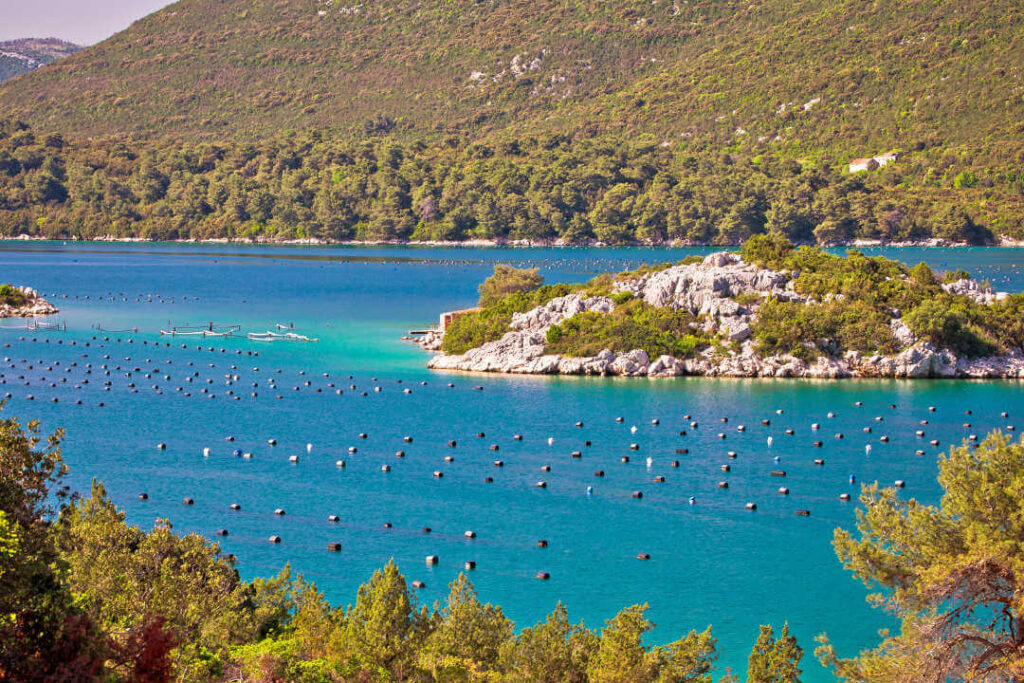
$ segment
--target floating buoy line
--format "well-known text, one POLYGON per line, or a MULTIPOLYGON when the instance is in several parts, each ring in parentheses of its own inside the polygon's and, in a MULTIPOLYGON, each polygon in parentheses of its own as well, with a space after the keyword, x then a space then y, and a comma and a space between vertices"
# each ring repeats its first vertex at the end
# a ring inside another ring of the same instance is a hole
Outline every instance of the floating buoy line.
MULTIPOLYGON (((808 491, 803 479, 789 477, 790 471, 817 467, 827 473, 840 463, 838 475, 823 474, 852 488, 859 478, 846 467, 855 463, 854 458, 872 456, 872 443, 856 443, 858 430, 844 423, 851 430, 836 433, 827 443, 807 438, 821 431, 823 422, 807 423, 805 427, 772 427, 772 419, 760 418, 736 426, 734 432, 707 433, 691 415, 648 417, 629 428, 621 415, 609 422, 622 432, 615 447, 603 442, 600 456, 595 456, 591 443, 608 437, 608 424, 593 432, 594 419, 565 421, 562 431, 526 430, 486 436, 484 431, 466 430, 465 435, 433 441, 409 429, 395 439, 403 449, 396 451, 391 443, 380 443, 379 435, 363 431, 352 435, 353 442, 366 442, 366 455, 355 445, 298 440, 282 433, 262 438, 268 449, 279 448, 277 456, 266 456, 292 465, 297 473, 334 461, 337 470, 346 470, 347 461, 335 458, 344 451, 358 464, 341 477, 361 476, 363 463, 372 463, 377 472, 406 481, 420 466, 406 463, 443 462, 444 470, 425 467, 440 489, 467 484, 474 465, 485 464, 484 453, 501 451, 503 459, 491 462, 502 474, 483 478, 484 483, 515 485, 532 484, 539 501, 567 495, 585 496, 594 502, 631 499, 636 506, 669 502, 679 510, 711 507, 720 512, 730 508, 752 513, 747 519, 757 520, 783 512, 802 518, 818 514, 806 503, 821 499, 822 490, 808 491), (568 490, 563 475, 569 463, 585 460, 604 467, 593 472, 602 482, 568 490), (523 456, 542 452, 552 461, 539 466, 546 479, 528 479, 523 456), (616 456, 626 472, 646 471, 643 481, 659 485, 634 488, 626 484, 613 463, 616 456), (801 449, 819 448, 825 457, 793 461, 794 443, 801 443, 801 449), (665 448, 666 436, 659 437, 656 448, 647 436, 655 430, 689 446, 665 448), (665 453, 688 456, 681 472, 679 460, 666 460, 665 453), (788 478, 790 486, 770 486, 771 477, 788 478), (741 484, 731 489, 729 478, 743 473, 741 484), (651 452, 634 464, 628 453, 651 452), (436 454, 441 445, 453 450, 458 456, 436 454), (716 471, 725 477, 716 482, 709 477, 716 471), (387 452, 397 460, 380 462, 387 452), (786 470, 776 466, 785 457, 786 470), (735 441, 734 450, 722 449, 735 441)), ((321 393, 328 389, 340 396, 367 396, 359 389, 372 387, 375 394, 408 396, 411 390, 398 378, 392 384, 376 379, 332 378, 330 374, 298 370, 298 378, 279 369, 241 368, 236 365, 197 362, 196 356, 156 358, 158 349, 179 348, 168 343, 125 338, 129 331, 96 329, 98 334, 87 340, 52 339, 40 336, 21 336, 17 340, 23 350, 29 345, 61 344, 82 349, 76 359, 38 359, 5 357, 0 368, 0 384, 6 385, 6 400, 43 400, 83 406, 83 400, 74 401, 73 393, 145 392, 209 399, 218 397, 240 399, 235 390, 248 383, 253 390, 247 400, 281 396, 278 391, 321 393), (113 347, 133 343, 153 349, 146 358, 113 354, 113 347), (46 393, 60 387, 61 396, 46 393), (31 387, 19 395, 16 387, 31 387)), ((919 420, 908 430, 899 419, 866 415, 860 418, 864 436, 873 433, 870 424, 886 425, 887 434, 870 437, 882 453, 892 453, 898 441, 917 442, 906 454, 938 453, 943 440, 933 437, 927 420, 919 420)), ((180 435, 167 434, 156 446, 162 457, 217 458, 229 454, 240 461, 255 457, 251 447, 257 442, 242 435, 242 448, 223 449, 211 444, 185 444, 180 435)), ((179 491, 173 498, 198 513, 210 511, 201 490, 184 495, 179 491)), ((329 539, 319 546, 335 553, 359 552, 357 543, 329 539)), ((168 504, 163 494, 154 498, 152 491, 137 493, 137 505, 168 504)), ((900 490, 912 488, 913 476, 889 479, 886 484, 900 490)), ((226 348, 180 345, 182 351, 226 353, 226 348)), ((287 528, 268 537, 273 544, 289 548, 287 528)), ((444 533, 461 535, 466 540, 494 541, 484 535, 464 530, 444 533)), ((478 559, 447 558, 453 566, 477 568, 478 559)), ((848 490, 832 490, 832 501, 848 502, 855 496, 848 490)), ((284 507, 251 514, 272 514, 287 524, 284 507)), ((724 425, 734 416, 697 416, 724 425)), ((446 387, 476 391, 478 386, 447 382, 446 387)), ((230 336, 228 329, 212 326, 202 331, 230 336)), ((650 551, 628 551, 639 559, 652 560, 650 551)), ((444 566, 440 554, 433 554, 430 566, 444 566)), ((218 536, 229 537, 230 524, 215 531, 218 536)), ((547 568, 536 570, 537 578, 551 578, 547 568)), ((325 521, 337 525, 342 521, 339 515, 330 515, 325 521)), ((1001 410, 998 419, 1007 421, 1011 412, 1001 410)), ((242 504, 232 503, 229 510, 240 513, 242 504)), ((233 444, 239 436, 217 437, 233 444)), ((976 445, 978 436, 970 433, 967 442, 976 445)), ((268 333, 286 338, 294 332, 268 333)), ((825 418, 840 421, 833 410, 825 418)), ((1002 429, 1013 431, 1013 424, 1003 424, 1002 429)), ((938 408, 930 406, 927 413, 934 414, 938 408)), ((971 429, 971 423, 964 422, 962 429, 971 429)), ((394 529, 389 521, 381 528, 394 529)), ((537 547, 549 547, 545 539, 537 547)), ((257 448, 256 458, 265 457, 257 448)), ((104 402, 90 403, 101 408, 104 402)), ((318 468, 314 476, 324 476, 318 468)))

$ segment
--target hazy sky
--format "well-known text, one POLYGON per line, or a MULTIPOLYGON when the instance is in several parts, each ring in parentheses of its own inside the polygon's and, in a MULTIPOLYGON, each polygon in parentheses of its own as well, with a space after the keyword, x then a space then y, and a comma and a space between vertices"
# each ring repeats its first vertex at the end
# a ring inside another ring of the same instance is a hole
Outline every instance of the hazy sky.
POLYGON ((172 0, 0 0, 0 40, 36 37, 56 37, 83 45, 96 43, 127 27, 134 21, 168 4, 172 0))

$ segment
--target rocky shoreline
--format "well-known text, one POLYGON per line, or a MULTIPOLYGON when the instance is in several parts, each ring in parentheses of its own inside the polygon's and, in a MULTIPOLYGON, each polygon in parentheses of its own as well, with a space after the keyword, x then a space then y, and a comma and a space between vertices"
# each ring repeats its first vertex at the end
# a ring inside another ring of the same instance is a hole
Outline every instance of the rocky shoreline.
POLYGON ((0 304, 0 319, 18 317, 25 318, 52 315, 60 312, 55 306, 39 295, 37 291, 28 287, 19 287, 14 288, 25 297, 26 301, 20 305, 12 305, 5 302, 0 304))
MULTIPOLYGON (((756 267, 743 261, 737 254, 723 252, 710 255, 698 264, 676 266, 615 285, 617 291, 627 290, 651 305, 686 309, 703 319, 703 331, 715 333, 725 344, 710 347, 696 357, 682 359, 664 355, 653 359, 640 349, 620 353, 607 349, 592 357, 569 357, 546 353, 546 334, 550 327, 583 311, 610 312, 616 305, 608 297, 588 297, 580 292, 560 297, 530 311, 514 315, 508 332, 500 339, 457 355, 440 354, 443 332, 431 332, 416 341, 424 349, 439 352, 427 363, 430 369, 519 374, 545 374, 643 377, 693 376, 751 378, 784 377, 833 379, 848 378, 1024 378, 1024 356, 1021 352, 981 358, 959 357, 947 349, 938 349, 926 341, 918 340, 897 313, 890 322, 890 330, 900 352, 893 355, 863 355, 853 350, 834 357, 822 355, 810 362, 788 355, 760 355, 749 326, 756 313, 757 303, 739 304, 736 297, 746 300, 771 297, 808 303, 807 299, 794 291, 791 274, 756 267)), ((947 289, 982 303, 990 303, 1006 296, 981 287, 974 280, 962 280, 945 285, 947 289)))

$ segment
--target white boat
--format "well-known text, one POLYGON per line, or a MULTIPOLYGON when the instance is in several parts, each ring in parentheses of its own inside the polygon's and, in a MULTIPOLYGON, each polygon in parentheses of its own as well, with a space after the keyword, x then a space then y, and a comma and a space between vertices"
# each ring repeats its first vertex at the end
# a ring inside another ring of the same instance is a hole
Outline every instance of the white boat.
POLYGON ((185 326, 176 326, 168 330, 161 329, 159 334, 167 336, 190 336, 213 337, 226 337, 233 336, 235 332, 240 330, 240 325, 233 325, 220 328, 216 328, 211 325, 203 327, 185 326))
POLYGON ((292 332, 282 334, 269 331, 261 333, 248 333, 247 338, 254 341, 288 341, 311 342, 320 342, 319 338, 312 338, 292 332))

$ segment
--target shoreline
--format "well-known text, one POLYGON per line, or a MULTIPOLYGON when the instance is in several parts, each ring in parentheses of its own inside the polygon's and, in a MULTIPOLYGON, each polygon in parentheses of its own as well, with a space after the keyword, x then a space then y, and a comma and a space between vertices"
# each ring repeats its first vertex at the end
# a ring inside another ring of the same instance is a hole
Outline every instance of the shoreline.
POLYGON ((473 374, 499 374, 535 376, 580 376, 610 378, 677 378, 682 377, 728 379, 798 379, 832 381, 839 380, 906 379, 989 380, 1024 380, 1024 356, 1016 355, 982 357, 973 359, 958 358, 950 352, 921 343, 894 356, 862 356, 858 354, 837 358, 820 357, 811 363, 789 356, 732 355, 721 358, 680 359, 665 355, 652 360, 640 350, 618 353, 607 350, 593 357, 572 357, 555 354, 539 356, 532 361, 518 365, 493 364, 489 360, 466 358, 467 354, 457 355, 436 354, 427 364, 428 369, 473 374))
MULTIPOLYGON (((716 244, 676 240, 661 242, 634 242, 610 244, 595 240, 578 243, 565 242, 560 240, 508 240, 474 239, 458 241, 436 240, 322 240, 317 238, 301 239, 273 239, 225 238, 159 240, 137 237, 104 236, 89 238, 70 237, 66 238, 55 238, 24 234, 0 237, 0 242, 69 242, 85 244, 174 244, 279 246, 399 247, 490 248, 510 248, 521 249, 544 248, 705 248, 719 249, 740 247, 743 243, 727 244, 716 244)), ((1024 248, 1024 240, 1000 236, 994 244, 974 245, 935 238, 891 242, 880 240, 850 240, 820 246, 824 248, 962 248, 967 247, 988 249, 1011 248, 1024 248)))

